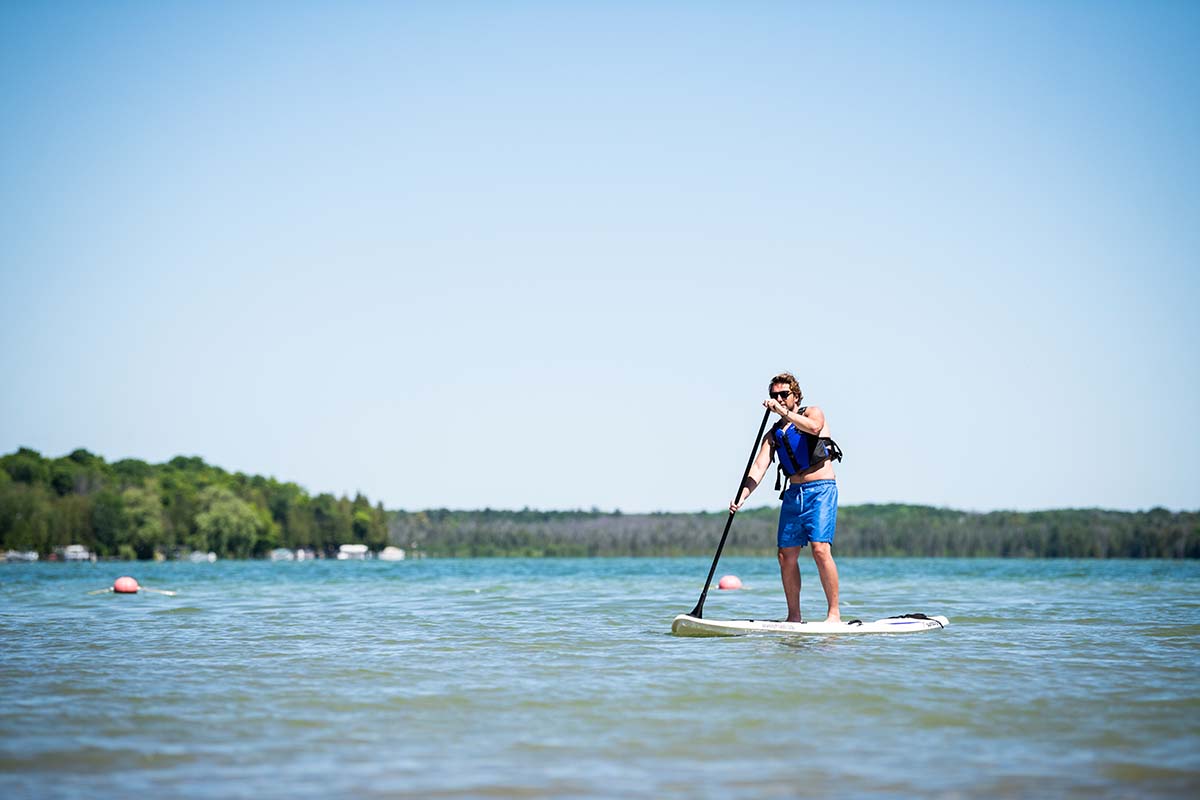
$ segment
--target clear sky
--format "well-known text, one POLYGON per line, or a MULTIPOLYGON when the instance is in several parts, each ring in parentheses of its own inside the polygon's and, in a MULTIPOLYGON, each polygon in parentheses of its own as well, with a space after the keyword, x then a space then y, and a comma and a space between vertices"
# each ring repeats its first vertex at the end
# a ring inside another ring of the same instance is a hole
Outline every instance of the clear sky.
MULTIPOLYGON (((838 469, 842 503, 907 502, 972 509, 1200 507, 1200 47, 1200 4, 1182 2, 808 3, 778 2, 495 2, 28 2, 0 6, 0 452, 27 445, 53 457, 83 446, 112 460, 197 455, 224 468, 294 480, 312 492, 362 492, 392 508, 619 508, 625 511, 720 510, 734 493, 760 420, 766 380, 779 369, 796 371, 808 403, 822 406, 847 457, 838 469)), ((750 505, 776 502, 767 485, 750 505)))

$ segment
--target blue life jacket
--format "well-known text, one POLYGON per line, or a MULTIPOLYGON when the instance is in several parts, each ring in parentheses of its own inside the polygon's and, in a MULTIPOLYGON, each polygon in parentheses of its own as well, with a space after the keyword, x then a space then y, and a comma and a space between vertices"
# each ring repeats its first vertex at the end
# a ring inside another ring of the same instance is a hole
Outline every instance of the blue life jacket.
MULTIPOLYGON (((789 477, 805 471, 827 459, 842 461, 842 452, 836 443, 830 437, 821 437, 807 433, 788 423, 782 423, 773 426, 771 433, 775 454, 779 459, 779 467, 777 472, 776 489, 780 489, 782 482, 781 476, 785 474, 789 477)), ((800 407, 798 413, 803 414, 807 407, 800 407)))

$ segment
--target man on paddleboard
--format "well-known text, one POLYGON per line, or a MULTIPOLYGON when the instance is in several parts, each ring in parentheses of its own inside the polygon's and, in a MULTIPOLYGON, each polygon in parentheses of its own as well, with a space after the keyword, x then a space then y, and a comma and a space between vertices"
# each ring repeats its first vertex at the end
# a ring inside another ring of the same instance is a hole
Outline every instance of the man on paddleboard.
POLYGON ((781 472, 787 475, 788 485, 781 496, 783 503, 779 518, 777 538, 778 556, 788 611, 787 622, 802 622, 800 608, 801 577, 798 562, 800 550, 809 545, 828 604, 826 622, 840 622, 838 572, 831 553, 836 524, 838 496, 832 460, 841 460, 841 451, 829 436, 829 429, 823 411, 815 406, 799 406, 803 396, 796 379, 791 373, 781 373, 771 379, 768 398, 762 405, 781 417, 764 436, 759 450, 735 501, 730 504, 730 511, 736 513, 757 486, 773 460, 779 458, 781 472))

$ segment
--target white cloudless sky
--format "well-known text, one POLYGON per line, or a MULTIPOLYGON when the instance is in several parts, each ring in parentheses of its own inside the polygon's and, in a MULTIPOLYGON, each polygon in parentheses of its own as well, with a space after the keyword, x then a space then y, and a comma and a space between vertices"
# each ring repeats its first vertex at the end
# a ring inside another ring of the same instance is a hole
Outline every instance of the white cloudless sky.
MULTIPOLYGON (((822 406, 847 459, 837 467, 842 503, 907 502, 972 509, 1200 507, 1200 357, 1200 152, 1200 7, 1190 3, 374 3, 8 3, 0 12, 0 450, 29 446, 53 457, 83 446, 111 460, 198 455, 220 467, 296 481, 312 492, 362 492, 392 508, 619 508, 625 511, 722 509, 734 492, 760 420, 767 379, 781 369, 797 373, 808 403, 822 406)), ((751 504, 775 501, 767 485, 751 504)))

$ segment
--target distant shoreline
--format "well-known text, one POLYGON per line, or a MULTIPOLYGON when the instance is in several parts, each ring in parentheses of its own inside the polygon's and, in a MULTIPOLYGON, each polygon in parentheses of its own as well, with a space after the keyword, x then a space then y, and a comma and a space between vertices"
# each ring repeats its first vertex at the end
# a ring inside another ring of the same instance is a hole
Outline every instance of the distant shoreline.
MULTIPOLYGON (((255 475, 228 472, 197 457, 177 457, 159 465, 128 458, 112 463, 81 448, 57 459, 25 448, 0 457, 0 553, 37 553, 40 561, 75 545, 103 559, 176 559, 211 553, 213 558, 265 558, 272 550, 301 550, 333 559, 345 544, 375 554, 392 545, 413 557, 564 557, 712 555, 728 512, 628 513, 618 511, 458 510, 390 511, 362 496, 311 495, 298 484, 255 475)), ((835 549, 843 556, 898 556, 1098 558, 1200 558, 1200 511, 1069 509, 1030 512, 1010 511, 975 512, 902 504, 867 504, 840 508, 835 549)), ((766 507, 741 511, 734 522, 725 552, 731 555, 773 555, 777 510, 766 507)))

